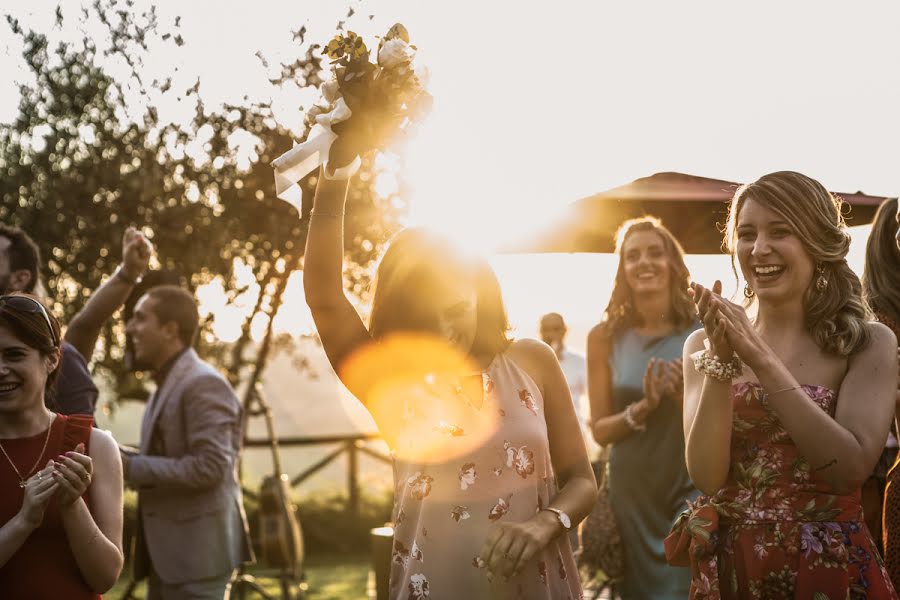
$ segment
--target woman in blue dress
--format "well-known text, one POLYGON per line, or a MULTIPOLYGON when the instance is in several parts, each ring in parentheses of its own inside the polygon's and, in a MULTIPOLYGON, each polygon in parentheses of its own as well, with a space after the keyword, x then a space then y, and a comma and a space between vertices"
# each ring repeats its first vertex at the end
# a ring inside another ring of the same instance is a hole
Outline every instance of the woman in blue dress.
POLYGON ((609 497, 624 545, 625 575, 620 590, 625 600, 680 600, 687 597, 690 586, 690 570, 668 566, 662 544, 678 514, 685 508, 685 501, 696 494, 686 468, 682 424, 682 347, 687 336, 699 326, 688 291, 690 279, 680 244, 656 217, 644 217, 627 221, 618 229, 616 250, 619 260, 613 291, 602 321, 589 332, 587 352, 588 379, 593 437, 601 446, 609 446, 609 497))

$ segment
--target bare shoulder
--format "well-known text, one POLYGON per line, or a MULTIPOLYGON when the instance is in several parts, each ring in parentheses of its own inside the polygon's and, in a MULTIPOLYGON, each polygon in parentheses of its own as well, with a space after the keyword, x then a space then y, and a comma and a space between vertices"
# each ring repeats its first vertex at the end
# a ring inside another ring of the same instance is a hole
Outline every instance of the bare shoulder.
POLYGON ((557 361, 556 356, 551 347, 542 341, 531 338, 517 338, 512 343, 508 351, 510 356, 515 360, 523 360, 540 364, 549 361, 557 361))
POLYGON ((593 353, 602 352, 608 354, 610 345, 610 338, 606 329, 600 324, 596 324, 589 332, 587 338, 587 347, 589 352, 593 353))
POLYGON ((882 323, 875 321, 870 321, 865 324, 870 337, 870 342, 856 354, 861 359, 876 356, 883 356, 895 351, 898 345, 897 337, 891 329, 882 323))
POLYGON ((539 384, 546 380, 548 376, 553 370, 560 369, 557 357, 552 349, 544 342, 530 338, 517 338, 510 346, 507 352, 510 359, 523 369, 539 384))
POLYGON ((887 343, 891 346, 898 346, 898 341, 896 336, 894 333, 889 327, 882 323, 877 321, 866 321, 866 326, 870 333, 873 340, 879 340, 883 343, 887 343))
POLYGON ((689 335, 684 344, 684 349, 689 354, 704 349, 707 336, 705 329, 701 327, 701 328, 695 330, 689 335))
POLYGON ((92 458, 99 456, 106 456, 113 455, 118 453, 118 445, 110 433, 95 427, 91 430, 90 445, 90 454, 92 458))

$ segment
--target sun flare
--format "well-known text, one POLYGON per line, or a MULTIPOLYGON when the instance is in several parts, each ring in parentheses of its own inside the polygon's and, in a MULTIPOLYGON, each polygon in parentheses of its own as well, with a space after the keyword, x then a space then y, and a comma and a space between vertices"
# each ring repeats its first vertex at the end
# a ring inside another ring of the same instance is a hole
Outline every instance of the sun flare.
POLYGON ((491 393, 491 383, 470 360, 443 340, 419 334, 396 334, 362 348, 347 360, 340 374, 341 380, 367 407, 397 455, 403 459, 419 462, 443 462, 464 455, 481 446, 495 434, 500 414, 482 408, 486 395, 491 393), (417 423, 414 428, 403 424, 411 422, 417 423))

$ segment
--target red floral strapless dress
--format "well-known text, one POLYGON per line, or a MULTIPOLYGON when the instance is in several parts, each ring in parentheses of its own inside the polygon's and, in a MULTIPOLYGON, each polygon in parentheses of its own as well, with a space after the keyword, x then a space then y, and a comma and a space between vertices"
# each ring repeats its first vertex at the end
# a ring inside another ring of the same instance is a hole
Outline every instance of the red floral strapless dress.
MULTIPOLYGON (((82 577, 69 543, 55 497, 48 504, 42 524, 34 530, 18 550, 0 569, 0 598, 22 600, 96 600, 101 597, 92 591, 82 577)), ((86 444, 84 452, 88 452, 93 420, 91 416, 77 415, 66 416, 57 414, 52 424, 46 448, 39 461, 40 468, 44 468, 49 460, 75 448, 79 442, 86 444)), ((16 515, 22 506, 24 491, 19 485, 19 479, 6 459, 0 456, 0 523, 5 524, 16 515)), ((2 440, 4 448, 22 472, 34 463, 48 436, 46 430, 36 436, 2 440)), ((90 508, 87 492, 84 497, 90 508)))
MULTIPOLYGON (((818 600, 898 598, 863 520, 859 490, 847 495, 838 495, 810 467, 766 401, 766 393, 759 384, 743 382, 733 386, 734 411, 731 450, 732 463, 725 486, 713 497, 701 497, 679 518, 665 544, 669 563, 692 567, 691 599, 772 599, 795 598, 818 600)), ((824 387, 805 385, 804 390, 820 408, 833 417, 837 401, 836 393, 824 387)))

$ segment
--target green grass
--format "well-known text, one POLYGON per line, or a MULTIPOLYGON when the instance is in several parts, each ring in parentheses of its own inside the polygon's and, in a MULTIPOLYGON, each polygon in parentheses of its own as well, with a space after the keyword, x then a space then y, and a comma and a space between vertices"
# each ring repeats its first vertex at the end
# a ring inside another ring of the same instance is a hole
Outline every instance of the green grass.
POLYGON ((306 599, 311 600, 363 600, 367 598, 367 584, 371 562, 368 555, 358 556, 351 556, 344 555, 328 557, 312 557, 307 562, 306 569, 308 588, 306 599))
MULTIPOLYGON (((367 586, 370 563, 369 555, 316 555, 308 557, 305 567, 307 589, 303 600, 365 600, 367 596, 367 586)), ((128 578, 124 575, 113 589, 103 597, 107 600, 121 600, 128 585, 128 578)), ((273 598, 280 598, 280 588, 276 580, 259 579, 259 582, 273 598)), ((143 582, 138 587, 134 599, 146 599, 146 586, 143 582)), ((245 596, 245 600, 258 600, 261 595, 249 592, 245 596)), ((255 575, 259 572, 252 568, 248 572, 255 575)))

